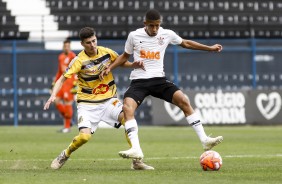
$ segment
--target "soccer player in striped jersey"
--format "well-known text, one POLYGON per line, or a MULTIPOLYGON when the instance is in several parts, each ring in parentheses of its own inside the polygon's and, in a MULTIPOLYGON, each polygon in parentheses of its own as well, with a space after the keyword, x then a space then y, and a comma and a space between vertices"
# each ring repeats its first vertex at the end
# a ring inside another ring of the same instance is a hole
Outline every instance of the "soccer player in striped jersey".
MULTIPOLYGON (((61 168, 75 150, 90 140, 91 136, 96 130, 100 121, 102 121, 116 128, 119 128, 121 124, 124 124, 124 119, 122 109, 122 102, 117 97, 117 88, 115 84, 113 73, 109 73, 103 80, 99 80, 99 74, 111 63, 118 57, 117 53, 111 49, 100 46, 97 46, 97 40, 94 29, 89 27, 86 27, 81 29, 79 34, 81 42, 81 44, 84 48, 71 62, 66 70, 56 82, 51 95, 44 107, 45 110, 49 108, 50 104, 55 101, 57 93, 66 79, 71 78, 73 74, 77 74, 78 78, 77 101, 77 107, 78 125, 79 133, 65 150, 63 150, 59 156, 52 161, 51 166, 52 169, 57 169, 61 168)), ((140 159, 132 159, 132 169, 139 170, 152 170, 154 168, 146 164, 140 159)), ((122 66, 132 68, 143 68, 143 62, 130 62, 126 61, 122 66)))
POLYGON ((131 32, 130 33, 125 44, 125 50, 106 70, 101 73, 100 78, 107 77, 108 75, 113 69, 127 61, 129 57, 133 54, 134 61, 144 61, 145 70, 139 69, 134 69, 130 74, 131 83, 124 95, 124 104, 123 108, 125 119, 125 128, 133 147, 128 150, 118 152, 122 158, 143 158, 144 156, 139 143, 138 128, 136 120, 134 116, 136 110, 143 101, 145 97, 150 95, 159 98, 176 105, 182 110, 186 117, 188 124, 191 125, 197 134, 205 150, 208 150, 222 142, 223 138, 224 137, 220 136, 214 138, 207 136, 202 125, 202 122, 199 115, 195 113, 195 112, 189 101, 181 90, 173 83, 166 79, 164 69, 164 56, 166 48, 169 44, 178 45, 186 49, 189 49, 220 52, 223 47, 219 44, 209 46, 190 40, 183 39, 173 31, 161 27, 161 15, 157 10, 153 9, 146 12, 144 23, 144 27, 131 32))

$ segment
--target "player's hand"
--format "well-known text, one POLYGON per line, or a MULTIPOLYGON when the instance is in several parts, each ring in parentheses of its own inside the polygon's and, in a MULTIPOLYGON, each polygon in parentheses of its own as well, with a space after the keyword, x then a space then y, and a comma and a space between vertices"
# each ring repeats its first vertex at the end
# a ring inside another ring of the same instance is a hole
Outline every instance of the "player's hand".
POLYGON ((222 45, 218 44, 214 44, 216 45, 211 46, 211 51, 219 52, 223 49, 222 45))
POLYGON ((47 101, 44 106, 44 110, 50 109, 49 108, 50 104, 55 101, 56 97, 55 96, 51 96, 47 101))
POLYGON ((102 81, 104 78, 104 76, 108 75, 110 72, 111 71, 110 68, 107 67, 105 70, 101 71, 100 76, 99 74, 99 79, 102 81))
POLYGON ((142 61, 135 61, 132 63, 132 67, 135 68, 140 68, 144 70, 145 72, 146 70, 145 69, 144 62, 142 61))

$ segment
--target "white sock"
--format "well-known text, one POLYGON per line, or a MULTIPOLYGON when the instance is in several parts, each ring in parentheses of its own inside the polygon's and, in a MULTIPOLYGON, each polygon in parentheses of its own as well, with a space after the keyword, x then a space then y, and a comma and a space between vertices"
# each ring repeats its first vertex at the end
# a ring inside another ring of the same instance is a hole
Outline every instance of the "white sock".
POLYGON ((133 148, 140 150, 141 150, 140 144, 139 141, 138 132, 138 128, 137 123, 135 119, 131 119, 133 120, 126 121, 125 124, 125 130, 128 135, 128 139, 129 138, 132 145, 132 149, 133 148))
POLYGON ((200 117, 198 114, 194 113, 186 117, 187 123, 188 121, 189 125, 191 125, 197 134, 201 142, 206 141, 204 140, 208 137, 207 136, 205 132, 201 122, 200 117))

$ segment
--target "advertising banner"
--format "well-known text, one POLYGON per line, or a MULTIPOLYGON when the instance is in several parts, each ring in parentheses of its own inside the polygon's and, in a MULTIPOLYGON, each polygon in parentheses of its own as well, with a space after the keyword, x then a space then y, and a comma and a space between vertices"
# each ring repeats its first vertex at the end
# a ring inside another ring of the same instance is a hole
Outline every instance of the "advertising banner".
MULTIPOLYGON (((281 100, 282 92, 281 90, 242 90, 234 91, 219 90, 215 91, 184 91, 187 98, 189 97, 190 102, 196 113, 200 115, 204 124, 209 124, 213 125, 220 124, 224 125, 231 124, 229 125, 246 124, 259 124, 263 125, 270 124, 272 125, 277 124, 282 124, 281 100)), ((153 125, 183 125, 187 124, 184 114, 177 106, 152 97, 153 125)))

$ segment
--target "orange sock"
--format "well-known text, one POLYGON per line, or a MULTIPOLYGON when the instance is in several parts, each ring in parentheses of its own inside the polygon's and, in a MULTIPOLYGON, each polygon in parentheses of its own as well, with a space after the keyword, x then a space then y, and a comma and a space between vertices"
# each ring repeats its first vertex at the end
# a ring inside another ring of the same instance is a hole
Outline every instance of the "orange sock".
POLYGON ((64 116, 65 112, 65 107, 62 103, 59 103, 57 104, 56 105, 57 110, 61 113, 60 114, 64 116))
POLYGON ((64 122, 64 128, 70 128, 71 126, 71 119, 66 119, 65 117, 64 122))
POLYGON ((67 118, 72 118, 73 112, 73 110, 72 105, 65 105, 64 108, 64 117, 67 118))
POLYGON ((73 113, 72 105, 65 105, 64 121, 64 127, 66 128, 70 128, 71 126, 71 121, 73 113))

